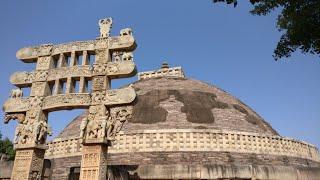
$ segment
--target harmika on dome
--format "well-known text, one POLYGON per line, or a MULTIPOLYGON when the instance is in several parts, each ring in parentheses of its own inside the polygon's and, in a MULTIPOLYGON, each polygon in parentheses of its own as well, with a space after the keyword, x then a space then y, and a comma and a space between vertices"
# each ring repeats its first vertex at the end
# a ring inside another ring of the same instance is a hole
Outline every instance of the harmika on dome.
MULTIPOLYGON (((263 119, 249 107, 236 98, 218 88, 199 81, 185 78, 181 67, 170 68, 166 65, 159 70, 139 73, 139 80, 131 85, 137 93, 137 98, 133 105, 133 116, 124 123, 122 129, 109 149, 108 160, 109 179, 289 179, 320 179, 320 163, 318 150, 315 146, 289 138, 282 137, 263 119)), ((88 114, 84 113, 73 120, 60 134, 56 139, 49 143, 49 148, 46 152, 46 158, 51 162, 50 173, 53 179, 65 179, 69 177, 75 178, 79 176, 79 172, 81 156, 81 148, 79 136, 81 120, 88 114)))

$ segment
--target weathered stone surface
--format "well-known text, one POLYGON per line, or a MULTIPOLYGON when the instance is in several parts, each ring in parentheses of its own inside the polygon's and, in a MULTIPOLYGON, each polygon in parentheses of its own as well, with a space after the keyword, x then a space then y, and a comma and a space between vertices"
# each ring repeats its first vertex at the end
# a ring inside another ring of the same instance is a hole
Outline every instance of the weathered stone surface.
POLYGON ((39 160, 41 162, 36 172, 30 172, 35 163, 32 159, 25 164, 25 168, 19 167, 23 159, 16 158, 15 164, 12 175, 12 179, 40 179, 44 152, 47 135, 51 135, 51 131, 47 123, 48 113, 54 111, 76 109, 82 108, 89 109, 88 117, 83 118, 80 127, 80 134, 83 145, 82 174, 81 179, 106 179, 106 160, 100 159, 101 164, 97 164, 96 171, 91 171, 87 172, 87 168, 96 161, 87 160, 87 150, 92 149, 90 145, 92 144, 99 149, 99 153, 92 153, 96 155, 106 154, 108 141, 114 140, 114 138, 121 128, 123 124, 132 114, 132 108, 130 105, 134 100, 136 96, 134 89, 130 87, 118 90, 109 90, 111 79, 130 77, 136 75, 136 68, 133 60, 133 56, 132 52, 136 46, 131 29, 122 30, 119 37, 110 37, 110 33, 112 26, 112 18, 107 18, 99 21, 100 31, 100 36, 95 40, 74 42, 56 45, 48 44, 23 48, 18 51, 16 55, 18 59, 28 63, 36 63, 36 69, 31 72, 18 72, 11 75, 10 82, 20 88, 11 90, 10 98, 4 103, 5 123, 7 123, 11 120, 18 120, 19 123, 16 129, 14 142, 18 155, 28 151, 34 154, 39 152, 39 160), (26 87, 31 89, 30 97, 23 97, 23 92, 20 87, 26 87), (113 61, 113 52, 116 52, 122 56, 117 61, 113 61), (92 67, 89 62, 93 60, 92 56, 95 56, 92 67), (93 81, 93 87, 90 87, 90 81, 93 81))

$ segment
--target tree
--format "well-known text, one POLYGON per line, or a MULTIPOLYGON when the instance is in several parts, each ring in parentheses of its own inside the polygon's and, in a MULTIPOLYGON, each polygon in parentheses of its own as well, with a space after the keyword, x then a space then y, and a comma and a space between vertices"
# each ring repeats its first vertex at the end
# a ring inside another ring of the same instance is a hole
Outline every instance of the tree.
POLYGON ((12 142, 7 138, 6 138, 2 140, 2 135, 0 131, 0 154, 4 154, 8 155, 9 159, 10 160, 14 160, 15 154, 15 153, 12 142))
MULTIPOLYGON (((283 33, 274 51, 273 56, 275 60, 285 57, 290 57, 292 53, 299 49, 300 49, 303 54, 309 53, 312 54, 320 54, 320 0, 249 0, 253 6, 253 8, 250 12, 251 14, 260 16, 267 15, 271 12, 276 9, 282 9, 277 19, 277 27, 279 31, 283 33)), ((214 3, 220 2, 224 2, 237 6, 237 0, 213 0, 214 3)))

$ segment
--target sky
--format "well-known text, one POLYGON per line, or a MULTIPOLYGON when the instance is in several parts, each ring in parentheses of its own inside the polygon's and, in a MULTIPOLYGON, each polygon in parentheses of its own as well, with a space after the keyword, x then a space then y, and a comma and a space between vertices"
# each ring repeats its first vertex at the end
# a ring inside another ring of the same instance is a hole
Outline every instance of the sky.
MULTIPOLYGON (((17 71, 32 71, 36 65, 23 63, 15 57, 16 51, 23 47, 49 43, 56 44, 73 41, 94 39, 99 36, 98 20, 107 17, 113 17, 113 24, 112 35, 118 35, 120 30, 127 27, 132 27, 138 46, 133 56, 139 72, 158 69, 163 61, 167 61, 171 66, 182 66, 187 77, 200 80, 217 86, 232 94, 251 107, 276 129, 283 136, 305 141, 320 147, 320 57, 316 55, 304 55, 299 52, 294 53, 292 57, 275 61, 272 56, 273 51, 282 33, 277 30, 276 25, 277 11, 267 16, 253 16, 248 12, 252 7, 247 1, 241 1, 236 8, 223 4, 212 4, 211 0, 194 1, 168 0, 157 1, 143 0, 136 1, 128 0, 93 0, 89 1, 75 0, 56 0, 52 1, 36 0, 23 1, 7 0, 0 0, 0 52, 2 64, 0 68, 0 103, 4 103, 13 87, 9 82, 10 75, 17 71)), ((49 113, 49 123, 53 130, 53 139, 75 117, 83 111, 80 110, 49 113)), ((12 121, 6 125, 0 122, 0 130, 3 135, 13 139, 16 122, 12 121)), ((137 77, 113 81, 113 88, 135 81, 137 77)))

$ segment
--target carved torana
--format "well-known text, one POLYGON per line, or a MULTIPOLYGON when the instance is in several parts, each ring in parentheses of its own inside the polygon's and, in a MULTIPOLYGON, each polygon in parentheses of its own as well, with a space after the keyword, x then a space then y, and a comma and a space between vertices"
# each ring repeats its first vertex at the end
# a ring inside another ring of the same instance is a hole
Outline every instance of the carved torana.
POLYGON ((36 69, 30 72, 23 71, 14 73, 10 78, 10 82, 18 88, 11 91, 10 98, 4 103, 3 108, 5 115, 4 123, 8 123, 11 120, 17 120, 18 124, 15 132, 14 145, 17 151, 17 155, 12 176, 16 179, 37 179, 41 177, 41 171, 44 153, 46 148, 46 137, 51 134, 51 129, 48 124, 48 113, 55 111, 75 109, 82 108, 89 109, 89 116, 83 119, 80 129, 80 135, 83 145, 83 149, 81 171, 81 179, 93 179, 105 177, 104 173, 106 169, 106 158, 102 158, 106 155, 107 147, 120 130, 123 124, 130 116, 132 112, 132 108, 130 104, 135 100, 136 96, 134 89, 131 87, 120 89, 109 90, 112 79, 131 77, 136 74, 136 67, 133 61, 133 51, 136 47, 131 28, 122 29, 119 36, 111 37, 112 18, 106 18, 99 21, 100 36, 94 40, 72 42, 58 45, 48 44, 23 48, 16 53, 17 58, 27 63, 36 63, 36 69), (88 171, 88 166, 93 163, 88 156, 100 157, 99 162, 88 171), (30 97, 24 97, 23 88, 30 88, 30 97), (20 167, 24 154, 28 156, 24 167, 20 167), (38 167, 35 171, 33 167, 36 162, 38 167), (38 157, 38 160, 33 161, 34 157, 38 157), (98 148, 92 151, 92 147, 98 148))

